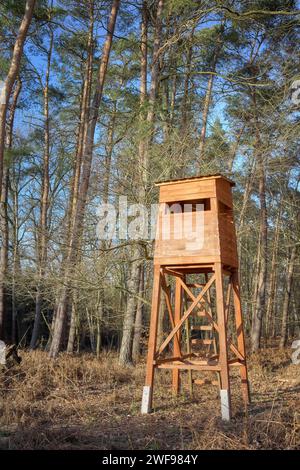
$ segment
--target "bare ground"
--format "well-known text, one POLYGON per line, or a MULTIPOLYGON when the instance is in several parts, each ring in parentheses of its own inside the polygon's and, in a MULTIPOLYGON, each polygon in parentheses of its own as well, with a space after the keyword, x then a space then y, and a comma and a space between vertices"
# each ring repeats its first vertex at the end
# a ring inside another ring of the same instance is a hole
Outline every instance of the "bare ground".
POLYGON ((140 404, 145 368, 143 363, 134 368, 122 369, 118 366, 115 355, 111 353, 103 354, 100 360, 87 354, 73 357, 63 354, 55 361, 50 361, 44 352, 22 352, 22 364, 0 372, 0 447, 15 449, 168 449, 300 449, 300 366, 292 365, 289 350, 281 352, 266 348, 257 356, 252 356, 249 361, 249 371, 252 393, 252 403, 246 412, 243 406, 239 386, 239 377, 234 373, 232 390, 233 416, 231 423, 223 423, 220 419, 219 400, 216 386, 196 386, 193 400, 185 389, 178 398, 173 398, 170 389, 170 372, 160 371, 156 374, 155 411, 149 416, 140 415, 140 404))

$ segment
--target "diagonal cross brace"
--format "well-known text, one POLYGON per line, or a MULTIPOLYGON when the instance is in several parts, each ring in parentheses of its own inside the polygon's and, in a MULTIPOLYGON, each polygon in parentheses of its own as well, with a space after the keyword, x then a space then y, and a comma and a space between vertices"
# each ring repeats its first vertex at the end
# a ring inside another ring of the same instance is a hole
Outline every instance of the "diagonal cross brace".
MULTIPOLYGON (((201 292, 193 302, 181 319, 162 344, 156 354, 156 358, 159 356, 173 338, 174 336, 189 316, 193 310, 211 286, 215 280, 215 276, 214 274, 201 292)), ((180 279, 181 285, 185 286, 184 282, 180 279)))
MULTIPOLYGON (((161 274, 161 278, 162 290, 164 291, 166 302, 167 308, 169 315, 170 322, 173 330, 174 327, 175 328, 174 316, 171 303, 169 289, 167 285, 166 280, 164 274, 161 274)), ((179 340, 178 335, 175 336, 175 341, 180 352, 181 355, 180 341, 179 343, 179 340)))
MULTIPOLYGON (((231 350, 239 359, 243 360, 245 359, 236 346, 229 340, 228 342, 231 350)), ((186 285, 181 281, 182 286, 187 293, 191 298, 194 301, 192 305, 196 302, 196 305, 199 301, 198 297, 196 298, 186 285)), ((205 310, 205 314, 212 324, 215 330, 219 333, 219 328, 218 324, 214 321, 211 315, 206 311, 205 310)))
POLYGON ((227 326, 227 324, 229 315, 230 307, 230 303, 232 288, 232 283, 231 278, 227 288, 226 302, 225 305, 225 322, 227 326))

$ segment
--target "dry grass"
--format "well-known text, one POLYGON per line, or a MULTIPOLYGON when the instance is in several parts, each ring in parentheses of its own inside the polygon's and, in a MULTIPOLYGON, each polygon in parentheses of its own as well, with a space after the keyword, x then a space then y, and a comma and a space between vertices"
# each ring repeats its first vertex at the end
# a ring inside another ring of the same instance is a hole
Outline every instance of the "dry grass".
POLYGON ((300 448, 300 367, 291 364, 289 351, 280 353, 273 350, 264 350, 259 356, 250 358, 249 371, 252 389, 252 403, 247 413, 243 408, 240 395, 238 376, 233 381, 233 420, 228 424, 221 422, 219 415, 219 402, 217 390, 211 386, 196 387, 195 397, 191 400, 186 390, 178 399, 173 399, 169 388, 170 376, 168 372, 157 373, 155 396, 155 413, 142 417, 139 412, 144 375, 144 364, 126 370, 119 368, 114 354, 106 354, 99 360, 89 355, 74 357, 63 355, 56 361, 50 361, 45 353, 37 351, 33 353, 23 352, 21 365, 0 372, 0 426, 0 443, 12 449, 224 449, 291 449, 300 448))

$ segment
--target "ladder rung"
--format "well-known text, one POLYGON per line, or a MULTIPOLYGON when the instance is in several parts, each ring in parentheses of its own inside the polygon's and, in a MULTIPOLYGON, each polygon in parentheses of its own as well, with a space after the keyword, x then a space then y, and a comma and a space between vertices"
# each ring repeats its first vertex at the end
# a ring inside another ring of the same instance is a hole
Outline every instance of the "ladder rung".
POLYGON ((186 286, 192 288, 203 287, 207 284, 203 283, 189 283, 187 284, 186 285, 186 286))
POLYGON ((201 310, 196 311, 193 315, 199 317, 206 317, 206 315, 205 311, 201 310))
POLYGON ((213 340, 211 339, 192 339, 192 344, 207 345, 209 345, 213 343, 213 340))
POLYGON ((211 331, 213 330, 213 326, 211 325, 206 325, 194 326, 193 324, 192 328, 193 330, 202 331, 211 331))
POLYGON ((205 310, 201 310, 200 312, 200 309, 197 313, 197 316, 202 317, 206 317, 206 311, 205 310))
POLYGON ((207 379, 194 379, 193 382, 194 383, 198 385, 203 385, 210 384, 218 386, 219 385, 218 381, 207 379))
POLYGON ((195 316, 200 317, 206 317, 206 314, 204 310, 197 310, 199 311, 192 312, 191 315, 195 317, 195 316))

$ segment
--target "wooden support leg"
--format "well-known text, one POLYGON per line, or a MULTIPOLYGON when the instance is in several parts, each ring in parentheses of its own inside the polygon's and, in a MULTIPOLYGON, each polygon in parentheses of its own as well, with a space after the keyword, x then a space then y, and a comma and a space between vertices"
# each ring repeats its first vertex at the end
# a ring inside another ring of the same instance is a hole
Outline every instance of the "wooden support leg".
POLYGON ((240 367, 241 382, 243 398, 246 405, 250 403, 250 394, 248 376, 247 371, 245 342, 243 325, 240 292, 239 281, 238 270, 235 270, 232 276, 233 292, 234 304, 235 316, 237 335, 237 339, 238 349, 244 358, 244 363, 240 367))
MULTIPOLYGON (((217 348, 215 335, 215 331, 216 330, 212 329, 211 336, 211 338, 213 342, 213 351, 216 356, 217 354, 217 348)), ((210 292, 208 289, 207 293, 208 307, 208 311, 211 317, 213 316, 211 305, 211 299, 210 292)), ((218 381, 219 389, 221 389, 221 379, 220 372, 216 372, 218 381)), ((207 285, 209 278, 207 272, 205 275, 205 281, 207 285)))
MULTIPOLYGON (((185 323, 186 339, 186 349, 188 354, 191 354, 191 341, 190 322, 188 318, 185 323)), ((192 398, 193 395, 193 376, 192 371, 190 368, 187 373, 188 373, 188 379, 189 391, 192 398)), ((187 300, 186 293, 183 289, 183 301, 182 299, 183 304, 183 308, 186 310, 188 309, 188 305, 187 300)), ((186 277, 184 276, 183 280, 186 285, 186 277)))
POLYGON ((229 372, 228 361, 227 338, 226 325, 225 310, 224 299, 223 282, 222 263, 215 263, 216 287, 216 299, 217 313, 219 332, 219 363, 221 367, 221 387, 220 391, 221 407, 221 414, 223 420, 229 421, 231 417, 231 406, 230 387, 229 372))
POLYGON ((160 266, 155 266, 154 271, 152 302, 149 339, 147 362, 146 375, 145 385, 143 389, 143 393, 141 411, 143 414, 151 412, 152 406, 153 385, 154 375, 154 361, 156 350, 156 345, 157 329, 159 310, 160 301, 161 281, 160 266))
MULTIPOLYGON (((182 289, 181 285, 180 278, 176 277, 175 286, 175 301, 174 316, 174 320, 175 326, 178 324, 181 318, 182 302, 182 289)), ((176 396, 178 394, 180 387, 180 373, 179 369, 173 369, 172 378, 172 382, 173 392, 176 396)), ((180 330, 178 330, 174 338, 174 356, 176 357, 181 356, 180 344, 181 336, 180 330)))

